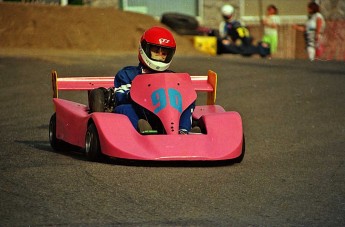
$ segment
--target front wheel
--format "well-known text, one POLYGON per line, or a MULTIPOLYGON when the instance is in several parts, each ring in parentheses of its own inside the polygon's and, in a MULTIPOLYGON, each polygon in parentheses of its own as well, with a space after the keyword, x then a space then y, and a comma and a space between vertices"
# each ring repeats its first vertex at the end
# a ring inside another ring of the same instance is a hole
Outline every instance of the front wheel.
POLYGON ((94 123, 91 123, 88 127, 86 134, 85 145, 85 150, 86 156, 89 161, 99 161, 102 155, 101 150, 99 138, 98 134, 97 129, 94 123))

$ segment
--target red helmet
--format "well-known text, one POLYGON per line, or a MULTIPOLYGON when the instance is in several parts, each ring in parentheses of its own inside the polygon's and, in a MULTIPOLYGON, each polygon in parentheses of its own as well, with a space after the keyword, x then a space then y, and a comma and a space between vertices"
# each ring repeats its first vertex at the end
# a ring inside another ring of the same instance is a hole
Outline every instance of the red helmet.
POLYGON ((152 27, 144 32, 141 38, 139 46, 139 53, 138 57, 140 62, 149 68, 155 71, 165 71, 169 67, 175 52, 176 48, 176 43, 172 34, 169 30, 161 27, 152 27))

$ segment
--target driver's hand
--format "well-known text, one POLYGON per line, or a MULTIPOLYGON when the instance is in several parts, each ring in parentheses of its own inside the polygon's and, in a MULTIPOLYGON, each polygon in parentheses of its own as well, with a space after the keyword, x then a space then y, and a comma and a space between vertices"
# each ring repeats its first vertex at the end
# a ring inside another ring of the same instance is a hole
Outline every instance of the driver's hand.
POLYGON ((230 44, 230 40, 226 39, 224 39, 223 41, 222 39, 222 44, 225 45, 229 45, 230 44))

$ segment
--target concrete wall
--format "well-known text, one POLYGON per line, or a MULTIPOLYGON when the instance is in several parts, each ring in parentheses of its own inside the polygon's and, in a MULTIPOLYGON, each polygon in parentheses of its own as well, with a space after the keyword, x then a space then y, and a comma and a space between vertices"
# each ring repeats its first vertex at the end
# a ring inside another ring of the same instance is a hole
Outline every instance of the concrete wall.
POLYGON ((97 7, 113 7, 118 8, 119 4, 119 0, 83 0, 87 2, 86 4, 97 7))
POLYGON ((321 3, 321 11, 326 18, 330 20, 344 20, 345 18, 345 0, 322 0, 321 3))

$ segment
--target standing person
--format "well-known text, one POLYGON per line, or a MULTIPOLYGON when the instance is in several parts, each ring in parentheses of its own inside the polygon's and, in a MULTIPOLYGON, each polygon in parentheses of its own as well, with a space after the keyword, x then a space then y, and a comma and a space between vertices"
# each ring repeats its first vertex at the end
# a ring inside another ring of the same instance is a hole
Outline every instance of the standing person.
POLYGON ((306 46, 309 59, 312 61, 317 57, 321 56, 322 42, 322 37, 326 24, 323 16, 320 12, 320 8, 318 4, 314 2, 312 2, 308 4, 308 19, 305 25, 303 26, 295 25, 293 26, 296 30, 301 31, 303 31, 305 35, 306 46))
MULTIPOLYGON (((176 43, 173 36, 169 30, 161 27, 152 27, 144 32, 139 43, 139 51, 138 56, 139 62, 139 66, 127 66, 120 70, 116 75, 114 80, 115 92, 115 100, 116 106, 113 112, 127 115, 133 126, 141 133, 152 130, 151 124, 152 126, 158 121, 154 114, 142 107, 132 101, 130 97, 130 91, 132 80, 138 75, 148 73, 173 72, 168 70, 176 49, 176 43)), ((187 134, 191 129, 192 113, 196 103, 192 103, 182 114, 180 119, 179 134, 187 134)))
POLYGON ((264 35, 262 39, 263 42, 269 44, 270 48, 270 53, 272 54, 276 52, 277 51, 278 43, 278 27, 280 23, 280 19, 278 15, 278 10, 276 6, 272 4, 268 6, 266 11, 266 15, 263 19, 264 31, 264 35))

